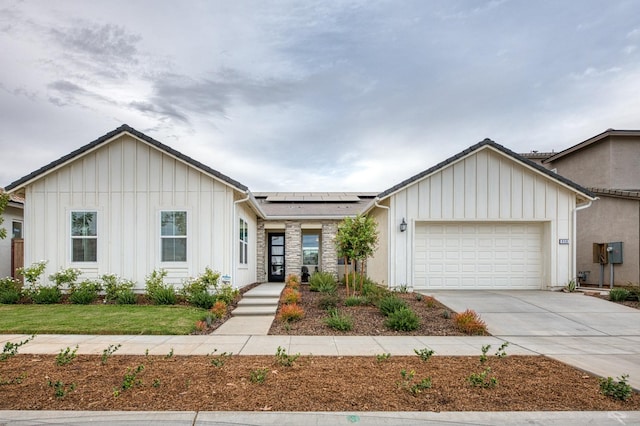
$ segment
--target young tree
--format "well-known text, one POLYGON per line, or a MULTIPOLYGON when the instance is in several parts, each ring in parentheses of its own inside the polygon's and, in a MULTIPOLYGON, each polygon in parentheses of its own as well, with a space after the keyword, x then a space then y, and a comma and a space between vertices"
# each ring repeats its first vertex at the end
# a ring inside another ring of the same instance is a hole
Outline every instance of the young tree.
POLYGON ((2 216, 7 206, 10 199, 9 195, 5 193, 0 190, 0 239, 5 239, 7 235, 7 232, 5 228, 1 226, 4 221, 4 217, 2 216))
MULTIPOLYGON (((371 217, 360 215, 353 218, 347 217, 339 224, 336 239, 336 243, 338 254, 345 259, 345 267, 351 266, 352 262, 360 262, 359 286, 361 292, 363 286, 365 275, 365 264, 367 259, 373 255, 378 243, 378 235, 377 224, 371 217)), ((345 279, 347 290, 347 294, 349 294, 349 274, 347 268, 345 279)), ((354 283, 354 292, 356 288, 356 283, 354 283)))

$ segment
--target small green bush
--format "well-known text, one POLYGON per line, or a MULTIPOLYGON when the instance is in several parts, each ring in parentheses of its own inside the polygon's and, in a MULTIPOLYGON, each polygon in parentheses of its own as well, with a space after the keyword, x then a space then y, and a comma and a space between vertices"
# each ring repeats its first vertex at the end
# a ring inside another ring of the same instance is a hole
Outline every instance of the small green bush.
POLYGON ((37 304, 55 304, 60 302, 62 295, 61 290, 57 287, 48 287, 42 286, 31 292, 30 296, 33 302, 37 304))
POLYGON ((105 292, 105 302, 115 302, 118 304, 135 304, 135 296, 133 290, 135 283, 130 280, 121 279, 116 274, 106 274, 101 276, 102 286, 105 292), (131 299, 131 295, 133 295, 133 303, 120 303, 120 301, 126 301, 131 299))
POLYGON ((216 295, 211 294, 206 291, 202 291, 198 292, 192 293, 188 296, 187 301, 193 306, 209 310, 213 306, 217 299, 216 295))
POLYGON ((17 303, 20 299, 21 295, 21 282, 10 277, 5 277, 7 278, 0 279, 0 304, 13 304, 17 303))
POLYGON ((310 291, 328 293, 334 293, 337 289, 337 283, 334 277, 331 273, 325 272, 314 272, 309 279, 309 287, 310 291))
POLYGON ((382 298, 378 303, 378 307, 380 311, 383 315, 388 316, 392 313, 402 308, 408 308, 407 303, 403 300, 394 295, 389 295, 382 298))
POLYGON ((145 279, 146 288, 146 293, 150 300, 156 305, 174 305, 177 301, 177 295, 175 289, 172 285, 164 283, 164 278, 167 274, 167 271, 162 269, 158 271, 154 270, 145 279))
POLYGON ((331 328, 338 331, 350 331, 353 326, 353 320, 351 316, 344 314, 340 313, 336 308, 329 310, 329 316, 325 320, 325 324, 331 328))
POLYGON ((366 296, 348 296, 344 301, 344 305, 347 306, 360 306, 367 305, 369 302, 366 296))
POLYGON ((115 301, 117 305, 131 305, 136 304, 137 300, 136 295, 132 289, 123 289, 117 293, 115 301))
POLYGON ((82 273, 82 271, 78 269, 74 268, 69 268, 65 269, 62 269, 54 273, 49 275, 49 280, 53 282, 56 287, 63 288, 63 287, 72 288, 75 284, 78 278, 82 273))
POLYGON ((406 307, 402 307, 394 311, 389 314, 385 322, 385 326, 393 330, 398 331, 412 331, 418 329, 420 325, 420 320, 416 313, 410 309, 406 307))
POLYGON ((632 388, 627 381, 629 374, 620 376, 617 381, 610 377, 600 379, 600 392, 605 395, 620 400, 627 400, 631 396, 633 392, 632 388))
POLYGON ((333 294, 329 294, 322 296, 318 301, 318 307, 321 309, 325 310, 329 310, 337 307, 339 300, 338 296, 333 294))
POLYGON ((78 284, 72 286, 69 296, 69 301, 74 304, 82 304, 84 305, 93 303, 97 299, 99 291, 102 289, 100 283, 94 281, 86 280, 78 284))
POLYGON ((239 294, 239 290, 234 288, 233 288, 231 284, 223 284, 218 287, 215 294, 217 300, 223 301, 228 305, 232 303, 239 294))
POLYGON ((624 301, 625 300, 629 297, 630 293, 629 291, 623 288, 612 288, 609 293, 609 300, 616 302, 624 301))

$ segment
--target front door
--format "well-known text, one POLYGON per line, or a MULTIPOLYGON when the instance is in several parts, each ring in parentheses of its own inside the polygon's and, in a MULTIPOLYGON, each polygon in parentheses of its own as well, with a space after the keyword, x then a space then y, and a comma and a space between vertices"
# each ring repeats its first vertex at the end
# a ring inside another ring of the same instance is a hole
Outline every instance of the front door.
POLYGON ((268 237, 268 278, 269 282, 284 282, 285 278, 285 233, 271 233, 268 237))

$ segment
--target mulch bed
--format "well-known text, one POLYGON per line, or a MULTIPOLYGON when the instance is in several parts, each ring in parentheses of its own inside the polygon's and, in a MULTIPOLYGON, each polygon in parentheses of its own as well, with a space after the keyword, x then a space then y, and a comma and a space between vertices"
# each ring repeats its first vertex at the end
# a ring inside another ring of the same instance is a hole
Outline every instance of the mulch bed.
POLYGON ((444 318, 444 311, 454 314, 448 308, 436 301, 431 301, 432 306, 430 307, 426 296, 419 300, 417 294, 396 292, 395 295, 404 300, 419 317, 421 321, 420 327, 416 330, 408 332, 401 332, 388 329, 384 324, 386 317, 381 314, 378 308, 372 305, 347 307, 343 303, 346 296, 346 290, 344 286, 339 286, 337 293, 339 300, 337 307, 339 312, 349 315, 353 318, 353 330, 341 332, 328 327, 324 322, 328 315, 327 311, 319 306, 320 300, 327 295, 319 292, 311 292, 307 284, 302 284, 299 289, 301 293, 301 300, 298 304, 304 309, 305 315, 300 321, 286 322, 275 320, 269 332, 270 335, 306 335, 387 336, 411 335, 432 336, 454 336, 465 335, 456 329, 451 318, 444 318))
POLYGON ((380 362, 376 357, 331 357, 307 356, 298 358, 291 367, 279 366, 274 356, 231 356, 220 368, 212 364, 213 356, 166 357, 158 356, 119 356, 115 354, 103 366, 100 356, 80 355, 68 365, 56 366, 54 355, 19 355, 0 364, 0 409, 21 410, 228 410, 319 411, 461 411, 640 410, 640 397, 637 393, 624 402, 599 394, 598 379, 543 356, 511 356, 501 359, 492 357, 482 366, 478 357, 433 357, 426 362, 417 357, 394 356, 380 362), (468 380, 470 374, 482 372, 486 366, 491 367, 490 377, 496 377, 498 384, 492 388, 472 387, 468 380), (411 386, 430 376, 433 386, 414 395, 410 390, 411 386), (265 368, 265 383, 251 382, 251 371, 265 368), (125 375, 133 373, 141 365, 145 367, 134 377, 131 388, 123 389, 125 375), (415 371, 415 377, 403 384, 401 370, 415 371), (56 397, 56 382, 60 391, 56 397))

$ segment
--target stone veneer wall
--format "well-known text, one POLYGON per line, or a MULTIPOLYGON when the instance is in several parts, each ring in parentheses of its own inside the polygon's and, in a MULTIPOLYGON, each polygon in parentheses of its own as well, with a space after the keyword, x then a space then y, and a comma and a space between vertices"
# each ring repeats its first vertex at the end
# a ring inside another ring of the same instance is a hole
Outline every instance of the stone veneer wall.
POLYGON ((321 271, 333 274, 336 278, 338 273, 337 268, 337 253, 334 240, 337 232, 337 222, 333 221, 327 221, 322 224, 321 249, 321 271))
POLYGON ((287 221, 285 224, 285 277, 291 274, 295 274, 299 276, 301 274, 302 260, 302 243, 301 226, 300 222, 294 221, 287 221))

